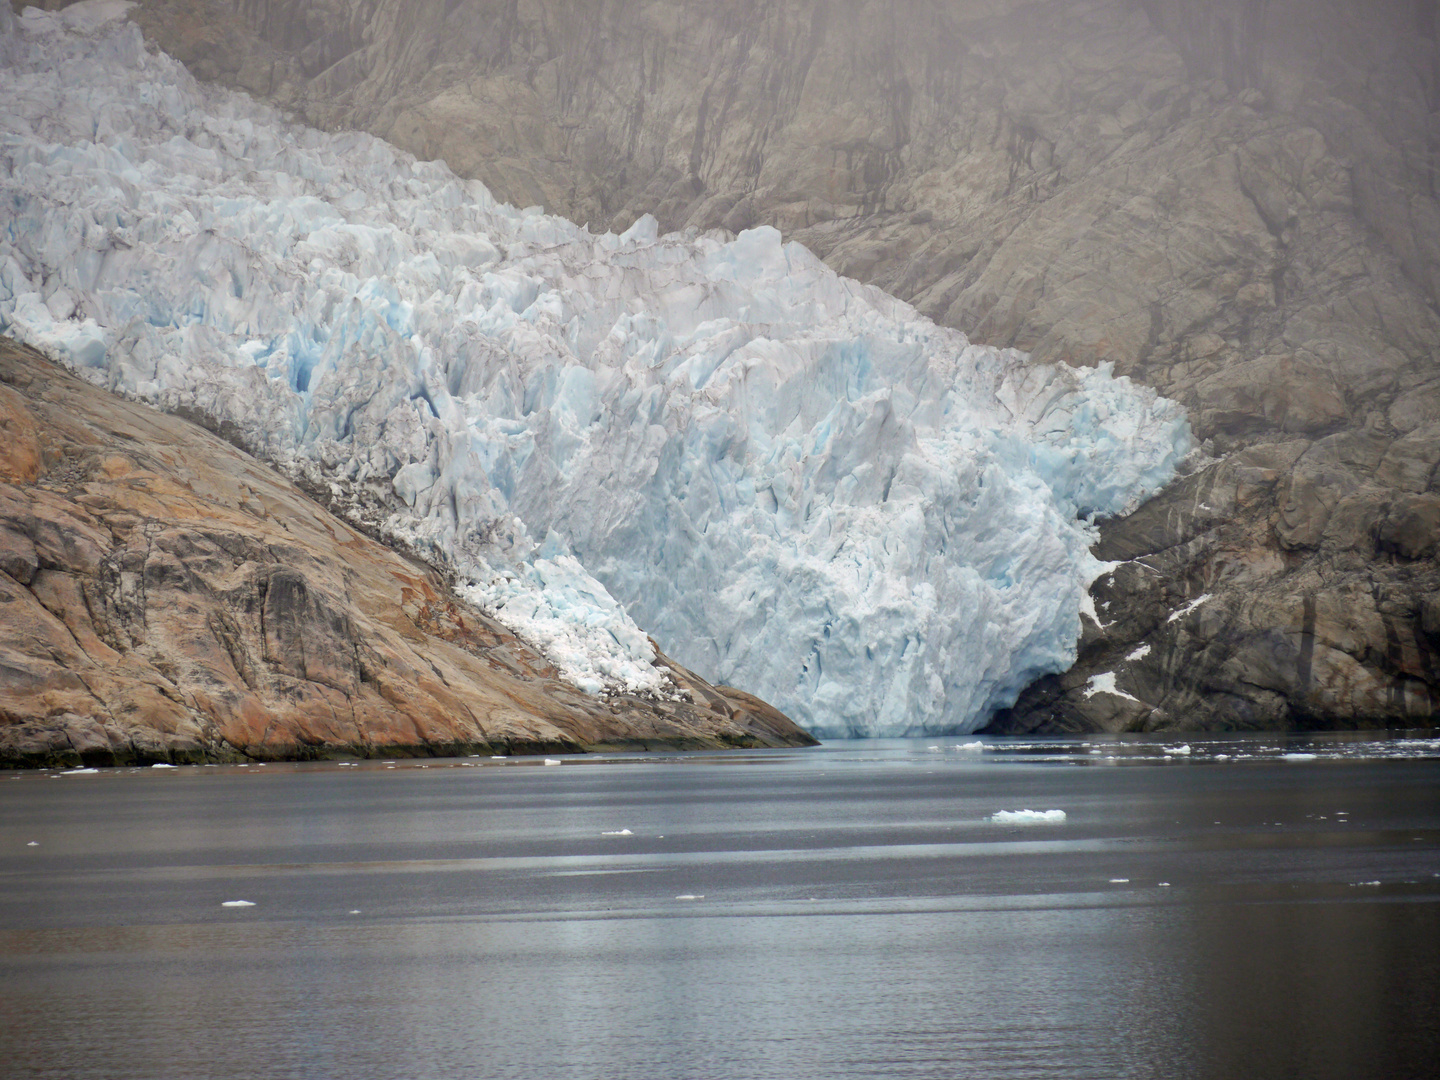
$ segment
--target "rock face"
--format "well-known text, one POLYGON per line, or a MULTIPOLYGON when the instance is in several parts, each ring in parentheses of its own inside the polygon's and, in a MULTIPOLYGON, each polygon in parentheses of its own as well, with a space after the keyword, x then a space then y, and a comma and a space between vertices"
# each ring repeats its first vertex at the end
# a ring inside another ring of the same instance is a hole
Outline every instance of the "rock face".
POLYGON ((664 659, 684 700, 591 697, 564 683, 536 652, 479 611, 456 600, 435 572, 354 531, 256 460, 192 424, 88 386, 23 346, 0 340, 0 766, 312 757, 631 748, 807 745, 815 740, 750 694, 710 685, 664 659))
POLYGON ((841 0, 757 2, 518 0, 147 0, 134 16, 155 40, 198 72, 272 99, 322 127, 362 127, 486 182, 500 197, 612 228, 654 211, 665 228, 776 225, 843 272, 882 286, 976 339, 1082 365, 1104 360, 1186 405, 1207 452, 1188 479, 1131 518, 1105 525, 1099 552, 1124 563, 1095 589, 1103 626, 1089 629, 1075 670, 1036 687, 996 722, 996 730, 1433 724, 1440 687, 1432 658, 1440 640, 1435 467, 1440 460, 1440 210, 1434 188, 1440 94, 1437 5, 1427 0, 942 0, 900 5, 841 0))

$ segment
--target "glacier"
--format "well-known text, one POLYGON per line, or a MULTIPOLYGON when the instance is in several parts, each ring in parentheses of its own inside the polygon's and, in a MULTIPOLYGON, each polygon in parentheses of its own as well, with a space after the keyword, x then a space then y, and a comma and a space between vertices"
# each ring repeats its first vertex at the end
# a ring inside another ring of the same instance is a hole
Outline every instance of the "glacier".
POLYGON ((878 290, 844 278, 773 230, 661 236, 648 215, 619 236, 496 202, 485 188, 361 133, 320 133, 234 92, 197 83, 178 62, 147 47, 121 0, 87 0, 58 12, 0 10, 0 331, 42 348, 97 385, 230 426, 250 448, 455 573, 458 590, 544 650, 571 681, 589 691, 671 692, 644 626, 670 655, 710 679, 757 692, 822 737, 971 732, 1037 676, 1069 667, 1100 563, 1090 553, 1096 518, 1127 511, 1164 485, 1193 446, 1184 410, 1108 370, 1032 364, 1023 353, 973 344, 878 290))

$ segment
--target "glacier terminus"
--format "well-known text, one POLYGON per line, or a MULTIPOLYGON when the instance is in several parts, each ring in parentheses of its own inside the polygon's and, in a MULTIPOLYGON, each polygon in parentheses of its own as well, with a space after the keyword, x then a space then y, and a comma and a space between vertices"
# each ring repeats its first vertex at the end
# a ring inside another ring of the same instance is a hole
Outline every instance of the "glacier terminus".
POLYGON ((649 639, 707 678, 757 692, 822 737, 973 731, 1035 678, 1072 662, 1091 583, 1104 569, 1090 553, 1094 519, 1127 511, 1165 484, 1193 446, 1183 409, 1107 369, 1031 364, 1023 353, 973 344, 878 290, 841 277, 773 230, 661 236, 648 216, 620 236, 496 202, 484 187, 365 135, 305 129, 241 94, 197 83, 178 62, 148 49, 118 0, 88 0, 57 13, 0 11, 0 330, 46 350, 94 382, 167 408, 197 411, 291 474, 328 486, 337 503, 456 574, 457 588, 539 647, 581 688, 667 691, 649 639))

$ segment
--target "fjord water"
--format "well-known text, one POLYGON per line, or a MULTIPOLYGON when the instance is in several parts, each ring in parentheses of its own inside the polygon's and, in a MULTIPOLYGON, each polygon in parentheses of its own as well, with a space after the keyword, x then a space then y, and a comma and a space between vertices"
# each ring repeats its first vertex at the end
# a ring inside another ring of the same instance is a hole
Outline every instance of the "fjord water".
POLYGON ((812 750, 604 758, 408 761, 0 775, 0 1074, 9 1077, 643 1078, 1050 1077, 1424 1077, 1440 1058, 1440 741, 1273 737, 1205 741, 941 740, 836 743, 812 750), (994 813, 1064 809, 1063 823, 996 824, 994 813))

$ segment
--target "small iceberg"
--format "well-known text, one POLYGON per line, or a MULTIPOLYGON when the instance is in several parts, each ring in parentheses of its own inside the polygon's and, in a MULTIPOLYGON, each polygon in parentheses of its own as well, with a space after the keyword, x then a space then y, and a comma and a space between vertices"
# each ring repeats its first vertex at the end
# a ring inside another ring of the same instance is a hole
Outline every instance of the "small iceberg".
POLYGON ((1192 754, 1192 748, 1188 743, 1177 747, 1163 747, 1163 753, 1168 756, 1188 756, 1192 754))
POLYGON ((676 901, 691 901, 704 899, 704 894, 682 894, 675 897, 676 901))
POLYGON ((1283 759, 1289 761, 1311 761, 1316 759, 1317 755, 1313 753, 1303 753, 1296 752, 1292 753, 1286 753, 1282 755, 1283 759))
POLYGON ((178 766, 167 763, 155 763, 150 767, 153 769, 173 769, 178 768, 178 766))
POLYGON ((1036 811, 1029 809, 1024 809, 1017 811, 998 811, 988 819, 996 823, 1009 824, 1055 824, 1064 823, 1067 819, 1066 811, 1055 809, 1044 811, 1036 811))
POLYGON ((232 900, 221 902, 221 907, 233 908, 254 907, 255 903, 245 900, 232 900))
POLYGON ((627 828, 619 830, 602 832, 602 836, 629 836, 633 835, 632 831, 627 828))
POLYGON ((561 759, 545 758, 543 761, 543 765, 548 766, 557 766, 562 764, 561 759))
POLYGON ((65 771, 60 775, 80 775, 97 774, 98 768, 78 768, 65 771))

